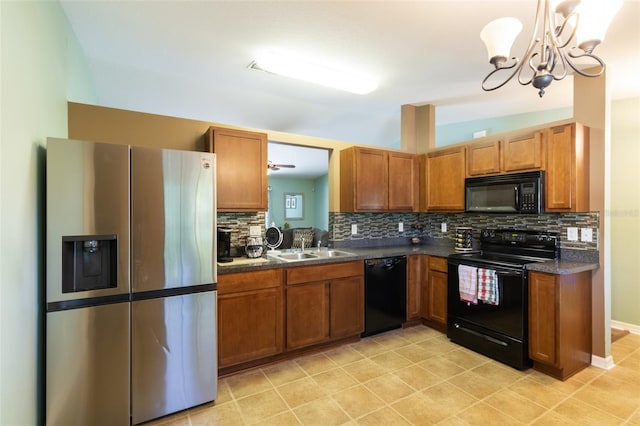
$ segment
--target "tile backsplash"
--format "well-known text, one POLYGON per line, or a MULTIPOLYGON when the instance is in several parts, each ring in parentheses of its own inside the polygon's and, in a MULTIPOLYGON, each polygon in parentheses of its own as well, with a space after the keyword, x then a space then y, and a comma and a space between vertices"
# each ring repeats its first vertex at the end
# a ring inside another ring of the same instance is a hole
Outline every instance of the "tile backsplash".
POLYGON ((559 233, 561 249, 598 250, 598 236, 599 212, 560 214, 522 215, 446 213, 353 213, 329 212, 329 230, 331 240, 342 242, 358 242, 355 240, 366 240, 408 238, 416 236, 427 237, 433 239, 450 239, 452 244, 455 237, 455 227, 473 227, 473 238, 478 240, 480 229, 488 228, 541 230, 559 233), (572 241, 567 240, 567 227, 589 228, 593 230, 592 242, 572 241), (354 224, 358 225, 358 233, 352 236, 351 231, 354 224), (421 223, 424 227, 421 232, 413 226, 421 223), (441 227, 442 223, 446 223, 448 231, 442 232, 441 227), (400 233, 398 225, 402 221, 404 230, 400 233))
POLYGON ((217 227, 226 228, 231 229, 231 243, 232 247, 244 248, 246 244, 246 240, 249 235, 249 226, 260 226, 261 229, 264 229, 265 223, 265 212, 252 212, 250 213, 217 213, 217 227))
MULTIPOLYGON (((543 230, 559 233, 561 249, 578 250, 599 250, 598 234, 599 212, 531 215, 521 215, 446 213, 353 213, 329 212, 329 227, 330 239, 335 242, 362 242, 381 241, 386 239, 403 240, 416 236, 434 239, 448 239, 454 244, 456 227, 472 227, 474 240, 478 240, 480 230, 484 228, 521 229, 543 230), (567 227, 589 228, 593 230, 592 242, 572 241, 567 240, 567 227), (356 235, 351 235, 351 228, 354 224, 359 227, 356 235), (447 223, 447 232, 441 232, 441 223, 447 223), (413 226, 420 223, 424 226, 421 232, 413 226), (398 223, 403 223, 404 232, 399 232, 398 223)), ((232 229, 232 247, 244 247, 249 233, 249 226, 259 226, 263 229, 265 222, 265 213, 217 213, 217 226, 232 229)))

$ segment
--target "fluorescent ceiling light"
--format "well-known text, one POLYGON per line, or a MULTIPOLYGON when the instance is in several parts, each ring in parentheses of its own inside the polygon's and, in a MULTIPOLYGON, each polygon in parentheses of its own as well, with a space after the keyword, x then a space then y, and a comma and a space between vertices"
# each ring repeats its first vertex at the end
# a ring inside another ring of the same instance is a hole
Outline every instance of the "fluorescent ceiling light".
POLYGON ((369 93, 377 88, 377 83, 374 79, 370 77, 328 67, 303 59, 274 52, 266 52, 248 66, 248 67, 325 86, 334 88, 361 95, 369 93))

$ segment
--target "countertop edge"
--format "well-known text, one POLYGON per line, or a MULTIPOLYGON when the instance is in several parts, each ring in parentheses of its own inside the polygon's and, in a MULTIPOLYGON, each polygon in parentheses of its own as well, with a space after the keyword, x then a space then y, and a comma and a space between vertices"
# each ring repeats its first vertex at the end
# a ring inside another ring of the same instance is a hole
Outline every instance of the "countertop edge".
POLYGON ((567 275, 574 274, 586 271, 592 271, 599 268, 599 263, 588 263, 569 261, 558 260, 556 261, 540 262, 527 264, 525 268, 529 271, 543 272, 558 275, 567 275))
POLYGON ((446 257, 450 254, 455 253, 453 246, 443 245, 418 245, 416 246, 393 246, 369 248, 353 248, 349 247, 339 248, 338 250, 351 253, 351 256, 331 257, 289 262, 281 260, 272 259, 251 263, 244 258, 241 264, 233 265, 233 262, 221 264, 217 263, 217 271, 218 275, 222 275, 241 272, 248 272, 267 269, 290 268, 310 265, 327 264, 386 257, 424 254, 433 256, 446 257))
MULTIPOLYGON (((248 272, 267 269, 292 268, 311 265, 327 264, 386 257, 413 255, 426 255, 442 257, 446 257, 456 252, 453 246, 440 244, 388 246, 365 248, 340 247, 338 250, 351 253, 351 256, 331 257, 289 262, 270 258, 266 261, 262 260, 255 263, 249 263, 245 257, 242 263, 235 265, 231 263, 218 264, 217 269, 218 275, 242 272, 248 272)), ((598 263, 563 260, 531 263, 525 266, 528 271, 544 272, 559 275, 565 275, 594 270, 600 268, 598 263)))

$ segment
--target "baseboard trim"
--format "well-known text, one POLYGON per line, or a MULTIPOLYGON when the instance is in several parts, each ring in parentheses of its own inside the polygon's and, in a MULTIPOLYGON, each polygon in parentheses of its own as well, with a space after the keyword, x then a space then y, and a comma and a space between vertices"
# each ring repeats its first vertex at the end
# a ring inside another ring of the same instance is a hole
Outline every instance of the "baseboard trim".
POLYGON ((595 367, 607 370, 611 369, 616 366, 615 365, 613 358, 611 355, 604 358, 598 356, 592 355, 591 361, 591 365, 595 367))
POLYGON ((611 320, 611 328, 613 328, 623 330, 628 330, 630 333, 640 335, 640 325, 630 324, 631 323, 626 323, 619 321, 611 320))

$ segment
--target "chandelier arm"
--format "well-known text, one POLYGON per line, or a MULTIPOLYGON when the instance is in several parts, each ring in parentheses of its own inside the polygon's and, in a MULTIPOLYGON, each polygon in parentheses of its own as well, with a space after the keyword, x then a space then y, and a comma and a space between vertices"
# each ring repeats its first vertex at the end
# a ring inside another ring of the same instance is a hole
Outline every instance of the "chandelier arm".
MULTIPOLYGON (((535 20, 534 21, 534 28, 527 48, 523 56, 522 55, 523 60, 519 62, 518 66, 510 76, 501 84, 491 89, 484 89, 485 83, 488 78, 499 70, 497 69, 491 72, 483 81, 482 86, 484 90, 494 90, 503 86, 513 78, 518 73, 518 82, 522 85, 526 85, 532 82, 533 76, 526 82, 523 82, 522 75, 523 66, 527 58, 537 55, 537 53, 531 54, 531 53, 539 42, 536 38, 536 34, 538 33, 540 13, 543 8, 542 5, 547 0, 538 0, 537 4, 535 20)), ((531 68, 531 64, 529 60, 529 65, 531 68)), ((535 68, 533 68, 534 72, 535 68)))
MULTIPOLYGON (((554 45, 561 49, 566 47, 573 39, 579 24, 579 16, 576 12, 571 12, 564 20, 561 26, 550 32, 550 37, 552 38, 554 45), (572 29, 571 32, 563 44, 560 40, 561 35, 564 31, 567 24, 574 16, 575 18, 575 24, 572 29)), ((550 21, 552 18, 550 15, 549 17, 550 21)))
POLYGON ((534 58, 538 55, 538 52, 534 53, 533 53, 527 62, 528 66, 533 72, 532 77, 527 80, 526 81, 522 79, 522 69, 521 69, 519 74, 518 75, 518 82, 522 85, 527 85, 531 83, 532 82, 536 72, 536 68, 533 63, 534 58))
POLYGON ((497 67, 492 71, 483 79, 482 84, 482 88, 486 91, 490 91, 498 89, 502 87, 512 79, 513 77, 522 67, 523 62, 516 57, 511 58, 515 62, 509 66, 503 66, 497 67), (494 87, 486 87, 486 83, 489 78, 493 76, 497 72, 511 69, 515 68, 513 72, 500 84, 494 87))
POLYGON ((566 57, 566 53, 561 49, 556 47, 556 58, 560 58, 559 59, 558 63, 554 63, 554 68, 551 72, 553 79, 557 81, 564 79, 566 77, 568 70, 567 64, 571 65, 570 60, 566 57), (562 72, 558 73, 554 72, 557 64, 561 65, 562 72))
POLYGON ((569 55, 567 56, 566 61, 573 70, 579 74, 585 77, 597 77, 603 74, 606 68, 605 62, 599 57, 595 55, 587 53, 576 55, 570 51, 565 55, 569 55), (573 64, 572 59, 582 58, 583 57, 587 57, 597 62, 600 66, 599 71, 595 73, 591 73, 583 71, 579 69, 573 64))

